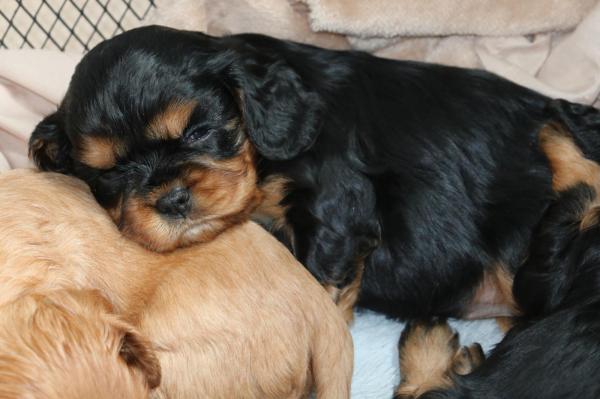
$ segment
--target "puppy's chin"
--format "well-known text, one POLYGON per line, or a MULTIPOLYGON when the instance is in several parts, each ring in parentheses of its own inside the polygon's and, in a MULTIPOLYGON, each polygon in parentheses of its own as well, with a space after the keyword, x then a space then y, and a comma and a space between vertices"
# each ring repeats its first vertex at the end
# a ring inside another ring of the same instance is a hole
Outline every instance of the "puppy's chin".
POLYGON ((172 225, 168 223, 162 223, 159 225, 155 223, 151 226, 141 226, 135 223, 122 223, 120 229, 124 236, 136 242, 150 250, 157 252, 168 252, 184 246, 192 244, 193 240, 184 238, 188 229, 184 226, 172 225))
POLYGON ((139 194, 134 191, 125 198, 121 198, 115 207, 107 210, 124 235, 149 249, 159 252, 169 251, 196 243, 208 242, 229 227, 243 222, 249 219, 252 212, 265 197, 256 185, 256 173, 251 163, 247 160, 240 161, 236 169, 230 165, 233 161, 229 160, 226 168, 222 165, 218 168, 201 168, 187 172, 184 178, 179 178, 149 193, 139 194), (173 187, 185 187, 189 195, 186 201, 189 206, 180 218, 158 211, 159 200, 173 191, 173 187))
POLYGON ((155 252, 168 252, 197 243, 209 242, 230 226, 240 223, 248 218, 244 215, 237 215, 207 218, 180 218, 180 219, 164 217, 149 207, 139 207, 133 206, 122 214, 118 223, 120 230, 124 236, 155 252))
POLYGON ((219 221, 211 221, 204 223, 197 223, 187 220, 177 220, 173 221, 163 220, 160 215, 157 215, 150 219, 146 218, 143 220, 135 219, 121 223, 120 228, 124 236, 155 252, 167 252, 196 243, 205 242, 210 241, 224 229, 219 221))

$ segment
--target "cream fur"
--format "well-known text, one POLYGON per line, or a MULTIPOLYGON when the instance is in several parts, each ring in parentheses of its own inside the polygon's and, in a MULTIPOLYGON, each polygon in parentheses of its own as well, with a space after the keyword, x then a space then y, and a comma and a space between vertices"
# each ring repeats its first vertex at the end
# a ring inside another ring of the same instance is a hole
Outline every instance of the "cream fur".
POLYGON ((53 289, 97 289, 105 295, 124 320, 135 325, 153 343, 162 367, 162 383, 152 396, 156 398, 270 398, 277 399, 306 397, 314 380, 317 398, 339 399, 348 398, 352 366, 352 345, 347 326, 325 291, 279 242, 256 224, 248 223, 227 230, 212 242, 164 254, 153 253, 122 237, 106 213, 98 206, 85 185, 71 177, 28 170, 15 170, 0 175, 0 305, 23 295, 53 289))
POLYGON ((316 0, 303 0, 310 6, 310 20, 313 30, 333 32, 362 37, 374 37, 462 35, 520 35, 551 31, 571 29, 579 23, 595 4, 596 0, 470 0, 316 0))

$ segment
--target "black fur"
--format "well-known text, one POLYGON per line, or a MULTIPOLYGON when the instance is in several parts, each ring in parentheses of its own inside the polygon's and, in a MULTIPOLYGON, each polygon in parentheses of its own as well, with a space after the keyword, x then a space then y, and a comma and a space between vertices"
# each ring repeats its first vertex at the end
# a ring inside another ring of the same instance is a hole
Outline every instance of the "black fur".
POLYGON ((568 399, 597 399, 600 395, 600 383, 597 378, 600 371, 600 320, 598 316, 600 310, 600 299, 592 302, 555 312, 539 320, 535 320, 517 328, 513 328, 479 369, 466 376, 455 378, 455 388, 447 391, 430 392, 420 396, 419 399, 568 399))
POLYGON ((67 173, 72 169, 72 161, 70 156, 71 150, 71 144, 64 134, 63 117, 59 111, 44 118, 36 127, 29 141, 30 154, 38 167, 43 170, 67 173))
POLYGON ((455 377, 455 387, 449 390, 424 394, 419 399, 539 399, 561 399, 566 398, 595 399, 600 397, 600 285, 600 226, 596 224, 580 232, 581 217, 586 210, 600 214, 600 209, 589 209, 590 202, 596 199, 596 192, 589 187, 581 185, 562 194, 548 212, 534 237, 532 255, 517 275, 515 282, 515 293, 525 312, 525 320, 511 330, 504 339, 492 352, 491 356, 473 374, 455 377))
POLYGON ((567 300, 572 301, 571 297, 581 295, 585 298, 593 294, 595 289, 600 286, 600 282, 592 277, 600 271, 600 249, 595 246, 600 240, 597 236, 600 230, 597 226, 585 231, 580 231, 580 220, 589 205, 595 198, 595 192, 584 185, 577 188, 561 193, 558 204, 549 208, 548 213, 535 235, 527 262, 521 267, 516 276, 513 288, 515 298, 526 315, 531 317, 550 313, 567 300), (577 287, 573 285, 585 283, 591 285, 586 287, 577 287))
MULTIPOLYGON (((78 67, 61 108, 64 130, 54 133, 72 143, 74 160, 81 137, 89 134, 115 136, 126 140, 131 151, 109 171, 94 170, 75 161, 69 172, 86 180, 101 203, 108 206, 126 191, 167 180, 187 156, 202 154, 221 159, 234 152, 234 141, 220 138, 221 127, 231 116, 240 116, 259 157, 257 163, 262 181, 273 175, 283 175, 291 181, 283 203, 288 207, 286 218, 293 231, 292 248, 295 254, 321 282, 343 287, 355 278, 357 261, 367 255, 359 304, 395 317, 460 316, 486 269, 503 262, 513 273, 526 256, 532 231, 553 197, 550 168, 538 147, 538 132, 545 123, 567 119, 567 124, 576 131, 598 115, 588 107, 561 103, 548 107, 550 99, 486 72, 413 62, 391 61, 359 52, 333 51, 252 34, 235 35, 221 38, 158 27, 145 27, 127 32, 103 43, 87 54, 78 67), (193 145, 193 139, 151 144, 142 136, 149 119, 174 99, 197 99, 199 110, 183 137, 193 137, 198 128, 206 133, 202 145, 193 145)), ((597 140, 591 140, 585 149, 592 159, 600 159, 597 140)), ((46 169, 53 168, 34 152, 34 158, 46 169)), ((44 136, 43 123, 34 133, 34 138, 44 136)))

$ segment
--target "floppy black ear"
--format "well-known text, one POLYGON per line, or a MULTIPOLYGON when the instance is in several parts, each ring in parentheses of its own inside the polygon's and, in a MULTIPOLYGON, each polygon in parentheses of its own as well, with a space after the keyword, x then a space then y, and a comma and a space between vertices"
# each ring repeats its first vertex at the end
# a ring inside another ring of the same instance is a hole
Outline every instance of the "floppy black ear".
POLYGON ((29 141, 29 155, 39 169, 46 171, 54 171, 63 173, 67 173, 71 168, 71 145, 64 130, 64 122, 60 110, 46 117, 37 125, 32 134, 29 141))
POLYGON ((250 139, 260 154, 270 160, 284 160, 293 158, 313 144, 319 134, 322 99, 316 92, 309 89, 297 72, 283 62, 279 61, 266 66, 264 70, 256 70, 263 68, 253 65, 253 69, 246 69, 238 79, 240 88, 241 106, 247 131, 250 139))

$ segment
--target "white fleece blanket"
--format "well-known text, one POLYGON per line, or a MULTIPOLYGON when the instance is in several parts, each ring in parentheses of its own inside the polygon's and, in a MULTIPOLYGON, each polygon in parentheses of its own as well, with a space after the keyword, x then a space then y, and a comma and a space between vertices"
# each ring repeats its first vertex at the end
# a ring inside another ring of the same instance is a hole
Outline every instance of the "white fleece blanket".
MULTIPOLYGON (((393 390, 400 380, 397 344, 405 324, 396 321, 390 320, 383 316, 369 311, 356 312, 356 317, 351 329, 355 347, 355 365, 352 386, 352 399, 388 399, 392 397, 393 390)), ((466 321, 451 320, 450 324, 459 332, 461 345, 468 345, 474 342, 479 342, 487 354, 496 343, 500 341, 503 335, 494 320, 466 321)))

